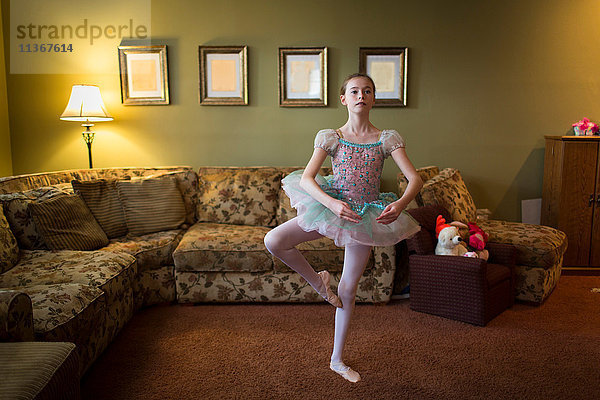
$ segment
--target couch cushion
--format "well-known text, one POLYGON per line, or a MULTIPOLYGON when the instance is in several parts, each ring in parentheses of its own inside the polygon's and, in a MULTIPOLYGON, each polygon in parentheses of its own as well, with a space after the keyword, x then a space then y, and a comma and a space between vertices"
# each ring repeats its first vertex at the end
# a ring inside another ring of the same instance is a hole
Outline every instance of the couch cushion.
POLYGON ((567 238, 564 232, 545 226, 495 220, 483 220, 477 222, 481 229, 489 235, 489 241, 515 245, 517 252, 517 259, 516 263, 519 265, 542 267, 547 269, 552 268, 561 260, 567 247, 567 238))
POLYGON ((266 249, 263 242, 265 234, 271 229, 265 227, 206 223, 197 223, 186 232, 173 255, 176 271, 206 271, 210 272, 225 271, 272 271, 273 265, 271 255, 266 249))
POLYGON ((109 180, 101 179, 99 180, 83 181, 73 180, 72 184, 74 191, 82 197, 93 215, 106 234, 109 239, 123 236, 127 234, 127 226, 123 209, 114 180, 109 180))
POLYGON ((291 205, 289 197, 286 194, 284 190, 280 190, 278 198, 278 205, 276 219, 277 224, 280 225, 297 216, 297 212, 291 205))
POLYGON ((91 304, 97 301, 104 302, 104 292, 98 288, 83 284, 73 283, 65 283, 63 284, 37 285, 24 287, 18 289, 27 294, 31 298, 33 309, 33 314, 34 330, 37 335, 51 330, 74 319, 91 304))
POLYGON ((42 237, 36 228, 35 223, 28 208, 29 204, 36 201, 42 201, 56 197, 68 195, 67 185, 62 185, 62 187, 43 187, 23 192, 0 194, 0 200, 4 205, 4 211, 7 219, 20 248, 29 250, 42 249, 46 249, 47 247, 42 237))
POLYGON ((165 176, 156 178, 135 179, 130 181, 117 181, 116 185, 124 208, 129 234, 133 236, 139 236, 150 233, 166 230, 177 229, 185 222, 185 206, 174 177, 165 176))
POLYGON ((11 232, 9 224, 3 212, 3 206, 0 202, 0 273, 2 273, 9 270, 17 263, 19 255, 19 251, 16 240, 12 232, 11 232))
POLYGON ((173 253, 182 238, 185 231, 180 229, 153 233, 136 237, 126 237, 111 239, 109 245, 99 250, 114 252, 123 252, 136 257, 139 272, 152 269, 157 269, 163 266, 173 266, 173 253))
POLYGON ((278 168, 264 167, 231 168, 221 167, 206 167, 199 170, 198 222, 213 222, 255 226, 268 226, 272 227, 276 225, 276 212, 282 174, 278 168))
POLYGON ((108 238, 85 204, 82 198, 78 195, 58 197, 41 202, 30 203, 29 208, 37 228, 49 248, 53 250, 94 250, 108 244, 108 238))
POLYGON ((465 223, 477 221, 477 211, 473 200, 458 170, 451 168, 446 168, 436 176, 424 183, 421 193, 421 198, 424 205, 440 205, 449 211, 454 221, 459 221, 465 223))
MULTIPOLYGON (((325 270, 332 272, 340 272, 343 270, 344 254, 344 248, 337 247, 333 241, 326 237, 302 243, 297 246, 309 263, 316 271, 325 270)), ((275 271, 280 272, 291 272, 292 270, 280 260, 276 257, 272 255, 275 271)))
POLYGON ((102 251, 73 251, 69 250, 55 251, 33 250, 35 251, 21 251, 21 257, 18 264, 10 270, 0 275, 0 288, 19 288, 34 285, 49 285, 67 283, 78 283, 102 288, 104 284, 120 274, 136 261, 132 256, 121 253, 113 253, 102 251))

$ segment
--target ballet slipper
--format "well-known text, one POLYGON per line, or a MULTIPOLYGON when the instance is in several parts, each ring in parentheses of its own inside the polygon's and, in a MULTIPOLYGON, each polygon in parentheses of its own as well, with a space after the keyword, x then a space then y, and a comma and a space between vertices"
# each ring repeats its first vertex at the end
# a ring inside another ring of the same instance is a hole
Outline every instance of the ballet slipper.
POLYGON ((359 373, 353 370, 342 362, 330 362, 330 369, 337 373, 347 380, 351 382, 355 383, 361 380, 359 373))
POLYGON ((325 270, 326 271, 320 271, 318 274, 320 277, 325 289, 325 293, 321 292, 323 291, 318 292, 320 296, 324 298, 328 302, 338 308, 342 308, 342 303, 338 296, 334 294, 329 285, 330 281, 330 276, 329 272, 325 270))

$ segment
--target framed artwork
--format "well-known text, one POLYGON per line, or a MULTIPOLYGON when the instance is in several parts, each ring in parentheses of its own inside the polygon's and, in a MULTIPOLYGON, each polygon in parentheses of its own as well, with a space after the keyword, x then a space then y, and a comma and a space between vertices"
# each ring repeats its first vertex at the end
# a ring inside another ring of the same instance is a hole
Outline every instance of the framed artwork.
POLYGON ((407 47, 394 47, 370 48, 360 48, 359 53, 359 72, 368 74, 374 81, 376 88, 376 99, 375 106, 388 106, 403 107, 407 105, 407 73, 408 51, 407 47))
POLYGON ((279 48, 279 103, 281 107, 298 107, 327 106, 327 47, 314 47, 312 48, 279 48))
POLYGON ((118 46, 121 86, 122 104, 127 105, 167 105, 170 103, 169 96, 168 77, 167 58, 167 45, 157 45, 155 46, 118 46))
POLYGON ((199 100, 201 105, 248 105, 247 72, 247 46, 227 46, 223 47, 213 46, 199 46, 199 100))

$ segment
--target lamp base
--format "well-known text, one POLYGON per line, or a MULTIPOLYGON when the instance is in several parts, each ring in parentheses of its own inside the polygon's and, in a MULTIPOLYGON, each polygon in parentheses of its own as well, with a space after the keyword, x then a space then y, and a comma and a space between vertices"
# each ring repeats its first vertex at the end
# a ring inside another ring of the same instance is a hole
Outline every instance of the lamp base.
POLYGON ((88 150, 89 168, 91 169, 93 168, 92 159, 92 143, 94 138, 95 132, 91 131, 90 127, 91 128, 94 124, 91 124, 87 123, 89 124, 81 124, 87 129, 82 133, 85 143, 87 144, 88 150))

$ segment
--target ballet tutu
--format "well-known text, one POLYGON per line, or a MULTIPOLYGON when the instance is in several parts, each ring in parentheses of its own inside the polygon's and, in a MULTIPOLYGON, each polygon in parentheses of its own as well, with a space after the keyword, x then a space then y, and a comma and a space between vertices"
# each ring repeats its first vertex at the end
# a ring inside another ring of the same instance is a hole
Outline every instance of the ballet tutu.
MULTIPOLYGON (((321 235, 331 238, 338 247, 343 247, 347 245, 360 244, 372 246, 390 246, 412 236, 420 230, 420 225, 404 210, 395 221, 389 224, 379 223, 376 219, 387 205, 399 198, 393 193, 380 193, 378 199, 372 202, 358 204, 347 202, 356 213, 361 216, 361 221, 357 223, 341 219, 325 206, 316 200, 299 185, 303 171, 299 170, 291 173, 282 180, 282 188, 290 199, 291 206, 297 210, 297 221, 300 228, 307 232, 318 231, 321 235)), ((346 201, 335 190, 331 184, 333 176, 325 176, 317 175, 315 179, 317 183, 329 196, 346 201)))

